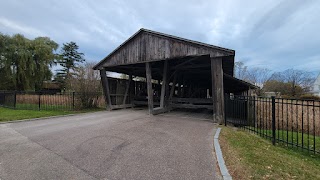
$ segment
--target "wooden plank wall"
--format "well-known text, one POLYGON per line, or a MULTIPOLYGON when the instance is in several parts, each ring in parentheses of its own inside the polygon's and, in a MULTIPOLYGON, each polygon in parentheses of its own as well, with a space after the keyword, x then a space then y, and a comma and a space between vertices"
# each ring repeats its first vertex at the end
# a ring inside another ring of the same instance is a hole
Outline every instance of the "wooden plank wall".
POLYGON ((221 51, 211 48, 187 42, 183 41, 156 35, 144 32, 143 32, 131 40, 126 45, 122 47, 111 56, 109 58, 102 66, 106 67, 127 64, 131 64, 156 61, 166 59, 170 59, 194 55, 201 55, 210 54, 211 57, 230 55, 230 53, 225 52, 221 51))

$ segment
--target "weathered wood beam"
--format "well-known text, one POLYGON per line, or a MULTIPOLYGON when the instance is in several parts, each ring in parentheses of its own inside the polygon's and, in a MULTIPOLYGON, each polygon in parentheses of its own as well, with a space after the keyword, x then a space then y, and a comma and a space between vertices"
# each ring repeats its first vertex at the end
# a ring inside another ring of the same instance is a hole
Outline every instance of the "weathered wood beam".
POLYGON ((129 80, 127 82, 126 88, 123 100, 123 103, 121 104, 126 104, 127 97, 129 93, 130 87, 132 80, 132 74, 129 75, 129 80))
POLYGON ((184 66, 185 65, 199 58, 200 57, 202 56, 197 56, 195 57, 190 58, 192 59, 187 60, 182 63, 179 64, 172 68, 173 69, 177 69, 184 66))
POLYGON ((157 107, 158 108, 154 108, 153 111, 153 115, 155 115, 167 112, 168 111, 167 108, 157 107))
MULTIPOLYGON (((116 67, 116 68, 129 70, 136 69, 144 70, 146 68, 142 66, 141 67, 131 66, 119 66, 121 67, 116 67)), ((152 70, 162 71, 161 70, 160 68, 153 67, 152 70)))
POLYGON ((178 104, 172 103, 171 106, 173 108, 181 108, 194 109, 198 109, 203 108, 211 110, 213 109, 212 105, 202 105, 186 104, 178 104))
POLYGON ((219 123, 219 124, 223 124, 224 118, 224 98, 223 79, 222 59, 223 58, 211 58, 211 64, 212 84, 212 88, 213 108, 213 121, 219 123))
POLYGON ((152 114, 153 112, 153 95, 152 82, 152 78, 151 65, 148 61, 148 63, 145 63, 146 67, 146 72, 147 86, 148 102, 148 106, 149 114, 152 114))
POLYGON ((210 67, 210 65, 208 64, 201 64, 197 65, 193 65, 183 66, 175 69, 184 70, 191 69, 206 68, 210 67))
POLYGON ((118 109, 131 108, 135 105, 132 104, 124 104, 120 105, 114 105, 112 106, 112 110, 118 109))
POLYGON ((101 81, 104 95, 105 99, 106 107, 107 110, 111 110, 112 108, 111 100, 110 96, 110 92, 108 80, 106 73, 106 70, 105 69, 101 69, 100 72, 101 81))
MULTIPOLYGON (((121 67, 115 67, 111 68, 113 67, 109 68, 112 70, 113 68, 114 70, 118 69, 126 71, 131 70, 137 72, 141 72, 145 71, 145 67, 136 67, 125 66, 121 67)), ((152 71, 156 72, 161 74, 161 69, 159 68, 154 67, 153 69, 152 67, 152 71)))
MULTIPOLYGON (((148 103, 149 102, 145 101, 134 100, 133 103, 135 105, 148 105, 148 103)), ((160 103, 158 102, 154 102, 155 107, 156 106, 160 106, 160 103)))
POLYGON ((193 104, 191 103, 202 104, 212 104, 212 99, 200 98, 172 98, 172 102, 183 103, 189 103, 193 104))
POLYGON ((160 107, 163 108, 164 108, 165 94, 167 83, 167 72, 168 66, 168 62, 167 60, 165 61, 164 62, 163 77, 161 89, 160 103, 160 107))

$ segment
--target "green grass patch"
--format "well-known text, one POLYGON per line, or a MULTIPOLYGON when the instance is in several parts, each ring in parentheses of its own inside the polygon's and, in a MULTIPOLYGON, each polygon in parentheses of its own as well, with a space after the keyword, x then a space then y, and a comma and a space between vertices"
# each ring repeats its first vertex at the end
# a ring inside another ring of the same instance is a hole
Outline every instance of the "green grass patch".
POLYGON ((89 109, 78 111, 73 111, 53 110, 17 110, 6 108, 0 107, 0 122, 9 121, 19 120, 24 119, 28 119, 45 117, 54 116, 71 114, 89 112, 93 112, 103 110, 103 109, 96 108, 94 109, 89 109))
POLYGON ((223 127, 220 138, 220 142, 225 160, 230 173, 234 179, 320 179, 320 155, 316 154, 316 155, 306 153, 301 151, 280 146, 273 146, 270 141, 262 138, 257 135, 240 130, 236 128, 227 127, 223 127))
MULTIPOLYGON (((53 105, 45 104, 41 104, 40 106, 40 110, 56 110, 71 111, 72 109, 72 107, 67 105, 53 105)), ((22 104, 18 103, 17 105, 16 103, 16 109, 25 110, 39 110, 39 104, 22 104)))

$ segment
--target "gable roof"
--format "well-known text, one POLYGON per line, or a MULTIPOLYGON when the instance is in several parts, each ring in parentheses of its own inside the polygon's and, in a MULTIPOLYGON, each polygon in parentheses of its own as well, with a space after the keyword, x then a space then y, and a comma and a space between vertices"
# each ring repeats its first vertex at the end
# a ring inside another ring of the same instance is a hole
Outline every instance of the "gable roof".
MULTIPOLYGON (((92 68, 96 70, 102 67, 103 67, 104 63, 105 63, 114 56, 121 51, 124 47, 129 46, 130 42, 131 42, 135 39, 143 34, 147 34, 155 37, 159 37, 158 40, 159 42, 159 38, 162 39, 172 40, 178 42, 189 45, 190 46, 194 46, 191 48, 197 48, 202 49, 201 51, 198 52, 203 52, 209 54, 210 49, 220 52, 221 52, 220 56, 233 56, 235 55, 235 51, 230 49, 225 48, 204 43, 187 39, 183 38, 158 32, 142 28, 125 41, 97 64, 92 68), (203 49, 207 49, 205 50, 203 50, 203 49)), ((145 48, 141 50, 147 51, 146 49, 148 48, 144 47, 145 48)), ((156 58, 152 60, 161 60, 156 58)), ((121 56, 123 59, 123 52, 121 56)), ((119 57, 118 60, 113 60, 115 61, 119 61, 119 57)), ((140 45, 141 47, 141 43, 140 41, 140 45)), ((122 65, 124 64, 119 64, 122 65)))

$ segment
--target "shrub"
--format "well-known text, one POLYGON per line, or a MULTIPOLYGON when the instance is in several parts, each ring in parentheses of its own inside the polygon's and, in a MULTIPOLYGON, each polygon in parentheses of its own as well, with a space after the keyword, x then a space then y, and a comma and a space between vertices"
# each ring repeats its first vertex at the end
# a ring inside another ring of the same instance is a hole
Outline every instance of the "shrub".
POLYGON ((305 95, 301 95, 300 98, 301 99, 314 100, 320 100, 320 97, 315 95, 309 94, 303 94, 305 95))
POLYGON ((281 95, 281 98, 288 99, 293 98, 291 96, 287 95, 281 95))

